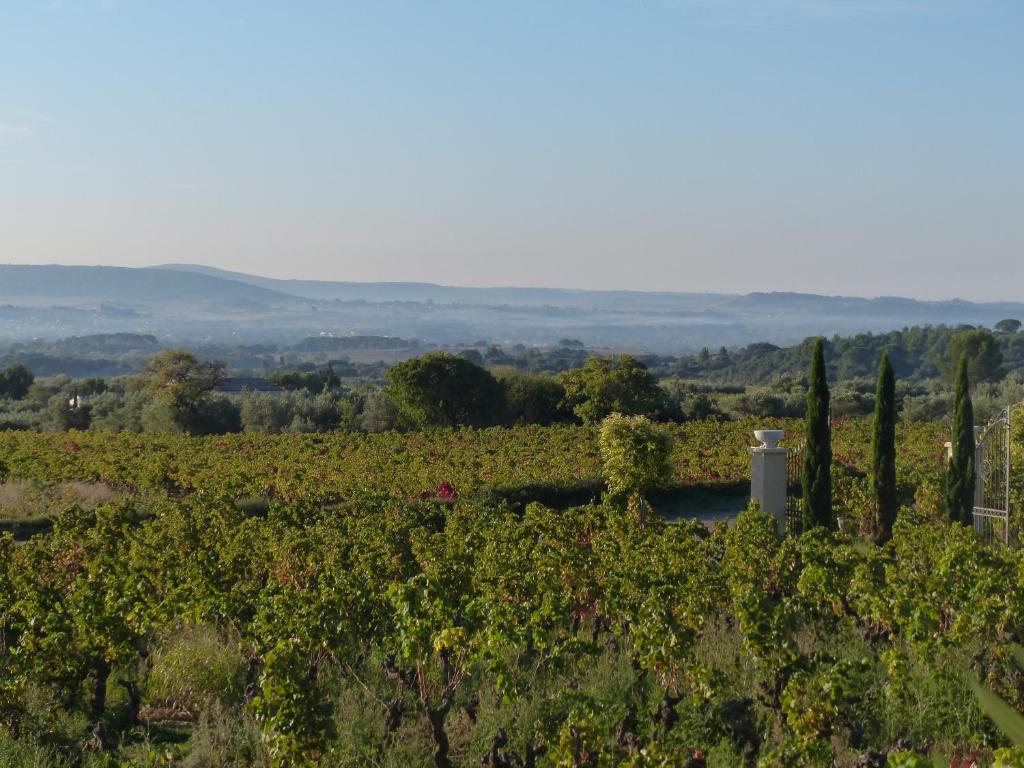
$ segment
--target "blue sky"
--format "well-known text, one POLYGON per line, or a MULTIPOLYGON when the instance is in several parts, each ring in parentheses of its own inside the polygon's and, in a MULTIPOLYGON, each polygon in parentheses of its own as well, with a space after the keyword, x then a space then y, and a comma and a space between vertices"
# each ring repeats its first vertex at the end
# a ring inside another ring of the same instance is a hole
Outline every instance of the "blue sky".
POLYGON ((365 280, 421 280, 462 285, 531 285, 700 291, 792 290, 839 294, 1024 300, 1024 7, 1022 0, 449 0, 293 2, 157 0, 0 0, 0 262, 149 265, 184 260, 273 276, 365 280))

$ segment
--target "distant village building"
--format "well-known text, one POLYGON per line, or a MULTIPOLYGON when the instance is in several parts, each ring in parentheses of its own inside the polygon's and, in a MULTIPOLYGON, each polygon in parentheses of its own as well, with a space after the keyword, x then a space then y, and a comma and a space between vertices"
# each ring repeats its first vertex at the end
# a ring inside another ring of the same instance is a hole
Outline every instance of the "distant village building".
POLYGON ((217 392, 225 394, 242 394, 246 392, 255 393, 281 394, 283 390, 273 383, 266 379, 258 377, 230 377, 223 380, 216 388, 217 392))

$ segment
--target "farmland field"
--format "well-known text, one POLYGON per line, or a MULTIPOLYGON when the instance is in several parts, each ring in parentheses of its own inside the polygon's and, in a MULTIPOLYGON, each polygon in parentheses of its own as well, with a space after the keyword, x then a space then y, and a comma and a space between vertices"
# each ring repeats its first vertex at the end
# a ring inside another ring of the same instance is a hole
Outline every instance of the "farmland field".
MULTIPOLYGON (((365 492, 379 492, 401 498, 418 496, 445 481, 465 495, 487 490, 592 489, 600 484, 601 466, 596 427, 568 426, 443 430, 427 433, 338 433, 307 435, 231 435, 212 437, 97 432, 54 434, 0 432, 0 450, 9 478, 101 482, 120 489, 189 493, 200 490, 234 497, 259 496, 281 500, 338 499, 365 492)), ((672 489, 745 483, 749 476, 748 446, 755 445, 752 430, 763 426, 782 427, 796 440, 803 423, 795 419, 692 422, 668 428, 674 439, 672 489)), ((948 428, 939 423, 902 424, 898 435, 900 468, 908 483, 940 476, 948 428)), ((870 419, 845 419, 833 425, 836 462, 866 472, 870 453, 870 419)))
MULTIPOLYGON (((167 435, 8 432, 0 435, 4 472, 0 518, 20 536, 1 538, 0 761, 5 764, 136 765, 682 765, 699 751, 711 765, 850 765, 870 754, 1012 756, 966 687, 975 673, 1011 702, 1020 694, 1008 647, 1024 630, 1024 598, 1017 588, 1024 564, 1016 550, 991 550, 960 526, 943 523, 940 492, 947 424, 903 423, 898 432, 900 517, 892 541, 880 548, 855 535, 870 524, 870 420, 850 419, 833 423, 835 509, 861 522, 844 533, 819 530, 780 541, 770 517, 746 511, 727 528, 641 519, 604 492, 598 428, 570 426, 445 430, 417 433, 194 437, 167 435), (13 525, 36 505, 46 525, 13 525)), ((677 519, 696 507, 726 509, 746 487, 753 421, 672 424, 671 480, 651 494, 653 507, 677 519)), ((781 420, 793 444, 802 422, 781 420)))

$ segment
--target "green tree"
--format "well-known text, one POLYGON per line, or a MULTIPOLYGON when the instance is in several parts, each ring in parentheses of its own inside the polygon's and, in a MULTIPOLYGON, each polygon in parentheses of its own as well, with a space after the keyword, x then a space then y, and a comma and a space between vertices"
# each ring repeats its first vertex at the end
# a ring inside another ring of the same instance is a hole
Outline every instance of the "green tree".
POLYGON ((1000 321, 995 324, 995 329, 1002 333, 1015 333, 1020 330, 1022 323, 1020 320, 1008 318, 1000 321))
POLYGON ((665 402, 665 393, 658 385, 657 380, 642 363, 627 355, 615 359, 591 357, 583 368, 567 371, 559 375, 558 380, 566 389, 565 403, 584 423, 597 423, 612 413, 654 416, 665 402))
POLYGON ((274 372, 268 375, 268 380, 285 390, 305 390, 310 393, 315 394, 328 390, 332 391, 340 387, 341 383, 332 366, 329 364, 322 369, 315 371, 301 371, 291 370, 274 372))
POLYGON ((890 539, 898 508, 896 489, 895 434, 896 411, 895 378, 889 355, 885 352, 881 363, 876 393, 872 448, 873 462, 873 479, 875 498, 874 538, 879 545, 890 539))
POLYGON ((279 434, 287 431, 294 417, 294 400, 289 397, 256 392, 244 394, 241 399, 240 408, 240 414, 243 431, 250 433, 262 433, 279 434))
POLYGON ((949 381, 958 377, 958 367, 962 359, 967 358, 969 379, 975 385, 985 382, 997 381, 1004 377, 1006 372, 1003 366, 1004 358, 999 342, 993 334, 986 329, 968 329, 956 332, 950 340, 944 354, 939 363, 940 370, 949 381))
POLYGON ((504 389, 491 373, 463 358, 444 353, 435 352, 397 364, 388 371, 389 385, 385 391, 404 422, 415 428, 447 427, 464 425, 480 427, 499 423, 505 412, 504 389))
POLYGON ((514 424, 539 424, 546 425, 567 420, 571 416, 561 407, 566 394, 563 386, 547 375, 524 375, 512 370, 499 373, 499 379, 505 388, 508 407, 508 421, 514 424))
POLYGON ((34 381, 34 375, 26 366, 20 363, 15 363, 8 366, 4 371, 0 372, 0 398, 6 397, 15 400, 23 399, 34 381))
POLYGON ((672 467, 670 461, 672 443, 670 435, 654 426, 645 416, 630 416, 614 413, 604 419, 601 426, 599 440, 605 478, 609 494, 613 498, 625 499, 638 510, 640 517, 644 519, 644 495, 667 482, 672 476, 672 467))
POLYGON ((952 454, 947 468, 946 487, 946 509, 950 521, 968 525, 972 525, 975 490, 975 461, 976 453, 973 409, 970 392, 969 361, 966 355, 960 359, 955 389, 952 446, 952 454))
POLYGON ((44 420, 44 424, 49 430, 61 432, 72 429, 85 430, 90 427, 92 406, 88 403, 83 403, 78 395, 70 396, 66 393, 59 393, 49 399, 44 420))
POLYGON ((362 409, 357 418, 357 424, 360 429, 367 432, 385 432, 395 428, 398 420, 398 415, 394 404, 385 390, 376 390, 371 392, 366 396, 362 409))
POLYGON ((814 345, 807 395, 807 409, 805 421, 805 451, 802 481, 805 510, 805 527, 821 526, 828 527, 833 526, 831 474, 832 455, 829 401, 830 397, 824 355, 824 340, 819 338, 814 345))
POLYGON ((160 353, 151 358, 144 366, 142 374, 143 381, 156 398, 179 410, 195 409, 224 379, 224 364, 220 362, 200 362, 195 356, 183 349, 172 349, 160 353))

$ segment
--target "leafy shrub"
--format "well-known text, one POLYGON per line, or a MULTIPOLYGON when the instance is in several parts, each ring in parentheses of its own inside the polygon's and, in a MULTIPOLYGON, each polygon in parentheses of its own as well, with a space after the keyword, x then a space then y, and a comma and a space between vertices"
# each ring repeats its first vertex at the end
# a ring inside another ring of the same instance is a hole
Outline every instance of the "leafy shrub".
POLYGON ((768 417, 802 417, 806 409, 805 397, 800 394, 784 394, 761 390, 733 397, 722 401, 727 410, 739 416, 768 417))
POLYGON ((951 393, 943 393, 939 394, 927 394, 905 397, 902 405, 901 416, 904 420, 921 422, 935 421, 949 417, 952 406, 952 400, 951 393))
POLYGON ((609 492, 613 495, 641 495, 661 486, 671 477, 671 466, 669 460, 672 445, 671 436, 656 427, 645 416, 630 416, 614 413, 603 419, 600 432, 600 445, 604 470, 609 492))

